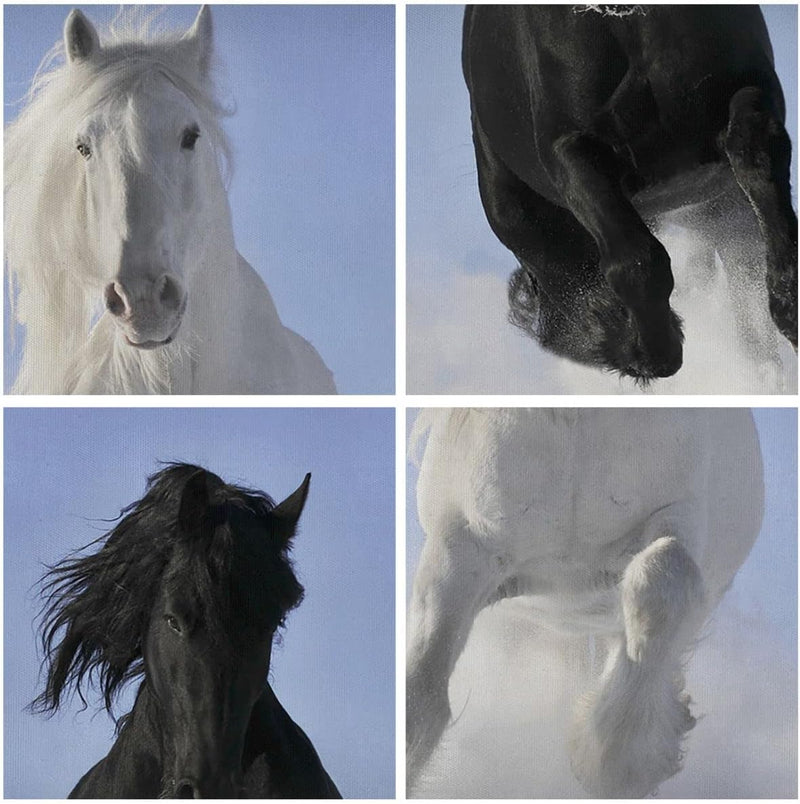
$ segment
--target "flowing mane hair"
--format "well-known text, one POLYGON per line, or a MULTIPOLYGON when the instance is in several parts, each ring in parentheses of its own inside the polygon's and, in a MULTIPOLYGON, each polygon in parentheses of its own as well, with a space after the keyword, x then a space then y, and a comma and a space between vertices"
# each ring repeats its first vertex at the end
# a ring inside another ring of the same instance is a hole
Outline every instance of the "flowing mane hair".
POLYGON ((4 227, 8 290, 12 308, 12 320, 27 326, 26 346, 15 388, 24 388, 32 367, 50 366, 55 376, 64 371, 61 356, 73 357, 87 340, 89 330, 100 311, 99 289, 102 280, 91 272, 88 252, 82 160, 76 158, 74 132, 88 113, 110 114, 151 75, 162 74, 190 99, 196 108, 205 139, 211 143, 223 184, 227 184, 232 163, 230 146, 222 128, 222 119, 235 111, 231 100, 221 101, 214 77, 217 69, 199 70, 181 33, 166 30, 157 15, 123 9, 101 35, 101 49, 95 58, 67 64, 63 41, 54 46, 41 63, 16 119, 5 128, 4 167, 4 227), (38 331, 31 339, 33 325, 38 331))
POLYGON ((66 693, 76 693, 86 708, 85 688, 98 684, 105 708, 111 715, 116 696, 125 683, 144 674, 142 646, 160 585, 178 582, 188 585, 212 640, 223 640, 225 616, 241 617, 258 629, 283 625, 284 616, 301 602, 304 589, 296 578, 289 555, 291 535, 282 534, 273 500, 262 492, 224 483, 219 477, 194 465, 172 463, 148 478, 145 496, 124 509, 112 531, 51 567, 41 580, 44 603, 40 616, 43 673, 46 677, 44 691, 30 704, 33 712, 55 713, 66 693), (198 479, 208 491, 207 504, 197 516, 196 526, 188 528, 180 516, 184 496, 198 479))

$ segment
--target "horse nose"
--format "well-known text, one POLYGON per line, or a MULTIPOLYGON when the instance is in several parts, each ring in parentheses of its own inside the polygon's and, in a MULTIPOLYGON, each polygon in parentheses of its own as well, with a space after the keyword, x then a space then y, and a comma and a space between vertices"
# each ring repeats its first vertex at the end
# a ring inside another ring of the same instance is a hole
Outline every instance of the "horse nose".
POLYGON ((104 293, 106 307, 109 312, 116 317, 120 317, 124 315, 129 306, 125 292, 121 284, 113 282, 106 286, 104 293))
POLYGON ((183 294, 182 289, 178 281, 170 275, 165 273, 156 281, 155 293, 158 303, 166 310, 172 312, 177 311, 181 305, 183 294))
POLYGON ((149 308, 157 313, 168 314, 177 312, 183 304, 184 291, 179 280, 168 273, 164 273, 158 279, 149 281, 137 295, 135 282, 132 288, 126 288, 121 281, 117 280, 107 285, 104 292, 106 309, 115 317, 130 317, 136 309, 149 308))
POLYGON ((197 783, 193 780, 189 778, 184 778, 177 782, 175 790, 175 798, 180 799, 198 799, 202 797, 199 790, 197 783))
POLYGON ((219 771, 203 781, 204 776, 186 776, 180 779, 175 785, 173 797, 179 799, 224 798, 228 799, 240 796, 243 789, 241 779, 238 774, 227 774, 219 771))

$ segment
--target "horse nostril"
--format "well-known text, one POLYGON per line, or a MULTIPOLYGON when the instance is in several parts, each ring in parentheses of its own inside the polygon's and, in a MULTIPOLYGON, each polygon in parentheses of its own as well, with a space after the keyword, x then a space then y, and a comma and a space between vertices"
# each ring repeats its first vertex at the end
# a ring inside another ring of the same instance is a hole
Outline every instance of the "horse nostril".
POLYGON ((160 280, 161 286, 158 294, 158 298, 161 304, 165 309, 174 311, 180 307, 182 294, 178 282, 165 273, 160 280))
POLYGON ((189 799, 200 798, 199 792, 190 780, 182 780, 176 784, 175 798, 180 799, 189 799))
POLYGON ((105 293, 104 291, 106 307, 111 314, 118 317, 124 314, 126 307, 124 298, 117 290, 117 283, 111 283, 105 287, 105 293))

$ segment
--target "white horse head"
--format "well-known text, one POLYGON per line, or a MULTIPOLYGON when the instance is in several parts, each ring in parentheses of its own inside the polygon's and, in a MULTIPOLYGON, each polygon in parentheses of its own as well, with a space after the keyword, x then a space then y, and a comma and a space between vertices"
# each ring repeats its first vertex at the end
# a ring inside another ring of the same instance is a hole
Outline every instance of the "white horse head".
POLYGON ((313 348, 281 323, 266 286, 236 251, 225 183, 230 151, 220 123, 227 111, 217 99, 212 78, 213 42, 211 11, 203 5, 188 32, 152 36, 123 21, 101 39, 91 22, 77 9, 67 16, 62 44, 54 55, 64 55, 64 63, 51 69, 48 60, 33 83, 27 105, 7 129, 5 151, 6 255, 17 320, 26 327, 25 351, 14 390, 31 393, 95 392, 270 393, 336 392, 329 372, 313 348))
POLYGON ((206 97, 197 88, 206 84, 212 51, 212 22, 208 7, 202 7, 193 26, 171 50, 169 62, 146 46, 133 50, 128 46, 102 48, 94 27, 80 11, 74 9, 66 20, 63 39, 70 72, 103 71, 104 81, 82 81, 92 89, 85 100, 86 109, 72 133, 73 157, 85 174, 79 198, 87 236, 88 260, 84 268, 103 285, 103 302, 129 345, 140 348, 155 348, 173 341, 187 306, 187 282, 206 247, 208 211, 205 189, 216 171, 218 131, 206 97), (113 69, 118 62, 125 70, 113 69))

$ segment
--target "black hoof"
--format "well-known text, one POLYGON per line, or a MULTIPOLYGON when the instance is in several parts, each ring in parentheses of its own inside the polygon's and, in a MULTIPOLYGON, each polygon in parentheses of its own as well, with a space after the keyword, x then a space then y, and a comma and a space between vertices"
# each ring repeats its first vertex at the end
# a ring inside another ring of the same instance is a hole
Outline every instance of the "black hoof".
POLYGON ((682 323, 679 317, 670 308, 668 316, 668 325, 667 332, 659 338, 650 338, 649 345, 644 345, 640 332, 633 358, 627 366, 622 370, 621 374, 634 378, 638 383, 646 385, 652 380, 674 376, 682 366, 683 356, 682 344, 683 340, 682 323))

